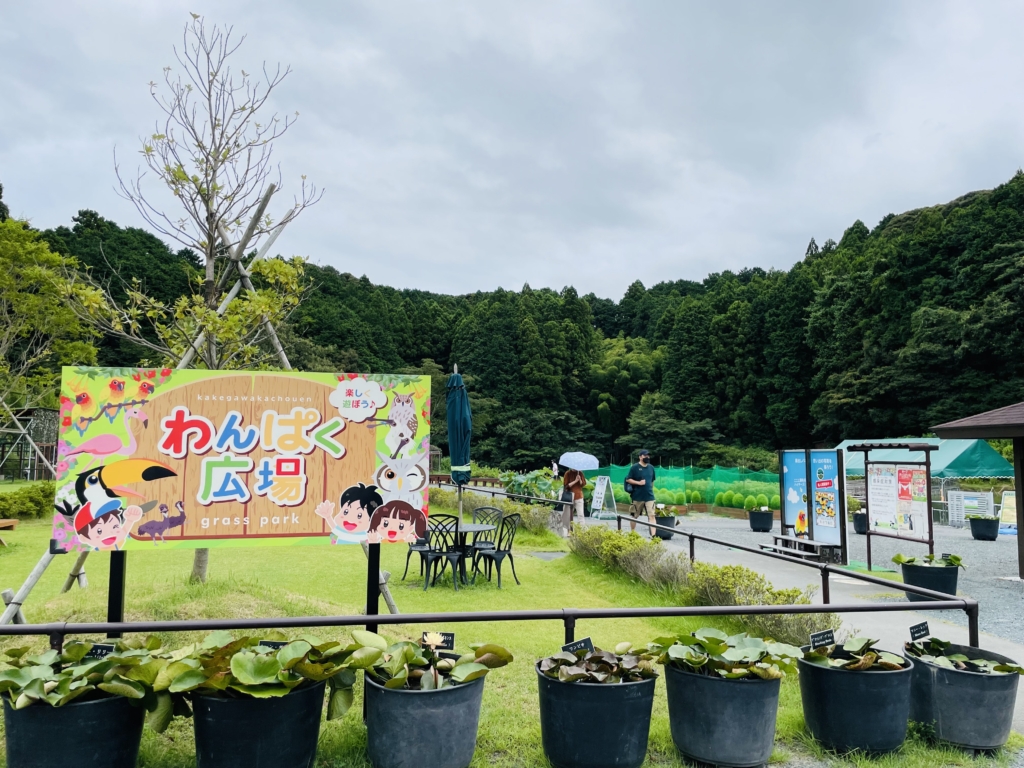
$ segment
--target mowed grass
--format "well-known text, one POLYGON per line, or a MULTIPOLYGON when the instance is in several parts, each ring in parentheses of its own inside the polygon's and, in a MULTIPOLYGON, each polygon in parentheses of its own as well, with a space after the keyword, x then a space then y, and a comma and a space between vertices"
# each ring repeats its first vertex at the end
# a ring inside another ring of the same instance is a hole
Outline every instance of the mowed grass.
POLYGON ((21 489, 33 484, 32 482, 20 480, 16 481, 2 480, 0 483, 0 494, 13 492, 21 489))
MULTIPOLYGON (((199 587, 188 583, 192 552, 157 548, 128 553, 127 620, 361 614, 364 609, 366 560, 360 547, 213 549, 208 584, 199 587)), ((517 537, 516 568, 523 585, 517 586, 507 565, 501 590, 484 580, 455 592, 449 577, 424 593, 414 556, 407 582, 399 581, 405 564, 405 545, 382 547, 382 567, 392 573, 392 592, 402 613, 620 606, 669 605, 669 597, 569 555, 549 562, 530 555, 530 551, 559 551, 565 544, 553 534, 517 537)), ((455 631, 459 651, 476 641, 494 641, 510 649, 517 659, 511 666, 495 671, 487 678, 474 768, 546 766, 541 747, 534 660, 557 651, 564 640, 562 622, 486 622, 470 624, 400 625, 382 629, 390 639, 416 639, 425 628, 455 631)), ((90 588, 58 594, 74 557, 57 557, 24 608, 29 622, 105 620, 108 556, 96 554, 86 562, 90 588)), ((590 635, 597 646, 610 647, 625 639, 639 646, 658 636, 692 630, 710 623, 728 631, 740 631, 734 620, 632 619, 578 622, 576 638, 590 635)), ((361 720, 361 691, 357 689, 356 704, 344 719, 322 726, 318 768, 370 768, 365 756, 365 728, 361 720)), ((798 684, 795 678, 784 682, 778 725, 778 745, 772 763, 805 766, 810 759, 832 762, 805 734, 798 684)), ((7 537, 12 546, 0 550, 0 588, 17 588, 45 550, 50 527, 42 521, 27 521, 7 537)), ((957 751, 931 748, 922 740, 913 737, 899 754, 881 759, 857 757, 836 761, 843 764, 888 766, 1007 765, 1012 754, 1005 750, 993 759, 975 760, 957 751)), ((139 765, 156 768, 189 768, 195 764, 191 722, 179 719, 161 736, 145 730, 139 765)), ((659 682, 651 728, 647 766, 682 766, 670 737, 663 684, 659 682)), ((201 637, 202 633, 162 635, 165 644, 178 645, 201 637)), ((314 630, 322 638, 346 638, 345 628, 314 630)), ((0 647, 26 644, 23 639, 0 639, 0 647)), ((41 649, 46 640, 34 637, 30 642, 41 649)))

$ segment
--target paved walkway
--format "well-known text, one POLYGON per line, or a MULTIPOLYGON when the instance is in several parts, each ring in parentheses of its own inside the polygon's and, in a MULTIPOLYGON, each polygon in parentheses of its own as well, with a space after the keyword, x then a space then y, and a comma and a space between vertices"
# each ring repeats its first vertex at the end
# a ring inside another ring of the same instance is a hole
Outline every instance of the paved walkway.
MULTIPOLYGON (((995 542, 974 542, 968 531, 938 525, 935 530, 937 553, 946 552, 961 554, 969 567, 961 572, 959 594, 973 597, 980 602, 981 647, 1024 663, 1024 584, 1003 578, 1016 576, 1016 537, 1002 536, 995 542)), ((879 640, 879 648, 901 653, 910 626, 926 620, 933 635, 957 643, 968 644, 966 616, 962 611, 909 611, 843 614, 843 629, 853 635, 866 635, 879 640)), ((734 549, 698 541, 696 545, 696 559, 709 563, 743 565, 762 574, 777 588, 813 588, 817 591, 813 602, 821 602, 821 579, 816 570, 734 549)), ((746 546, 772 542, 771 534, 752 532, 747 521, 702 515, 691 515, 678 518, 678 528, 746 546)), ((833 575, 830 579, 831 603, 862 603, 905 600, 905 592, 833 575)), ((873 560, 876 568, 896 569, 890 559, 897 550, 909 555, 928 554, 924 545, 872 538, 873 560)), ((866 538, 851 533, 851 561, 863 563, 866 559, 866 538)), ((1020 685, 1014 719, 1014 730, 1024 733, 1024 685, 1020 685)), ((688 554, 688 538, 676 536, 665 545, 688 554)))

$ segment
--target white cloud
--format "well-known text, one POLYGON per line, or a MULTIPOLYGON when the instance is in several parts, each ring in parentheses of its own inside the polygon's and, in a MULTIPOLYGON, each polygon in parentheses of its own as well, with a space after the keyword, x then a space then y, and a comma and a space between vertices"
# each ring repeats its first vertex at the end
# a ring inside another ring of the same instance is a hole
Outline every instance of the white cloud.
MULTIPOLYGON (((300 120, 278 145, 287 193, 304 173, 327 191, 278 241, 279 248, 391 285, 449 291, 565 285, 617 298, 632 280, 700 279, 710 272, 754 266, 789 268, 811 239, 837 238, 858 217, 872 227, 884 214, 936 203, 1007 180, 1022 163, 1024 54, 1017 43, 1024 7, 1014 3, 911 2, 836 6, 813 3, 524 2, 346 3, 214 0, 202 8, 211 22, 231 22, 248 35, 239 63, 254 70, 261 61, 292 63, 294 70, 274 102, 281 111, 300 110, 300 120)), ((43 227, 67 224, 79 208, 91 208, 122 224, 142 224, 133 208, 113 193, 112 148, 131 164, 139 135, 148 133, 157 116, 145 83, 159 78, 192 8, 180 2, 141 5, 120 0, 42 3, 5 8, 0 50, 5 92, 0 108, 0 179, 13 212, 43 227)))

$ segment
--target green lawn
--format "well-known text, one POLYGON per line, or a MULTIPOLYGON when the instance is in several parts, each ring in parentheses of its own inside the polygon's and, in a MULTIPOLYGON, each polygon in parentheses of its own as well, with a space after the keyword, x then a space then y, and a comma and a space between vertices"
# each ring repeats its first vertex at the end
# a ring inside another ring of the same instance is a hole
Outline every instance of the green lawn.
MULTIPOLYGON (((360 547, 213 549, 209 584, 197 587, 187 584, 192 552, 177 550, 131 552, 128 559, 127 618, 131 620, 216 617, 359 614, 365 589, 365 559, 360 547)), ((424 592, 413 561, 409 582, 400 582, 406 547, 383 547, 383 567, 393 573, 393 593, 401 612, 425 612, 580 607, 665 605, 667 597, 570 556, 548 562, 530 555, 531 551, 555 551, 565 548, 558 537, 524 535, 516 541, 516 567, 523 585, 517 587, 509 570, 502 590, 485 581, 455 593, 450 581, 424 592)), ((438 625, 432 629, 455 631, 459 650, 480 639, 506 645, 517 658, 511 666, 493 672, 487 679, 475 767, 546 766, 540 746, 534 660, 559 649, 563 630, 560 621, 438 625)), ((74 559, 59 557, 38 585, 25 608, 29 622, 104 620, 108 556, 95 554, 87 563, 90 588, 57 594, 74 559)), ((367 768, 364 755, 365 733, 358 703, 343 720, 323 725, 318 764, 322 768, 367 768)), ((591 635, 598 646, 609 647, 624 639, 639 645, 657 636, 695 629, 706 622, 650 619, 579 622, 576 637, 591 635)), ((49 529, 42 521, 28 521, 7 537, 12 546, 0 550, 0 588, 16 588, 45 550, 49 529)), ((145 731, 140 766, 164 768, 194 766, 191 724, 179 720, 162 736, 145 731)), ((785 680, 778 727, 779 745, 772 762, 785 764, 791 755, 819 754, 805 737, 797 681, 785 680)), ((1010 756, 1004 752, 998 759, 975 761, 960 753, 929 748, 913 738, 900 755, 880 760, 856 759, 852 763, 882 766, 1006 765, 1010 756)), ((671 742, 663 689, 658 685, 647 766, 683 766, 671 742)), ((417 638, 424 627, 398 626, 383 631, 389 638, 417 638)), ((321 637, 343 636, 344 631, 319 630, 321 637)), ((164 643, 184 643, 186 637, 167 635, 164 643)), ((724 620, 716 625, 735 631, 737 626, 724 620)))
POLYGON ((9 493, 15 491, 33 484, 34 483, 21 480, 15 481, 4 480, 0 482, 0 494, 9 493))

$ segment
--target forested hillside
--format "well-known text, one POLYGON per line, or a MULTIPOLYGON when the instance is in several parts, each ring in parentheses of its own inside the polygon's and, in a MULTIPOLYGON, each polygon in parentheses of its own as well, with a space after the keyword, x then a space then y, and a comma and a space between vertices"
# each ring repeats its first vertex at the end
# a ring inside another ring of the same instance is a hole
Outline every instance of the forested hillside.
MULTIPOLYGON (((837 242, 810 243, 803 258, 787 271, 753 269, 711 274, 703 280, 626 286, 622 299, 530 288, 453 296, 374 285, 366 279, 311 264, 306 273, 314 287, 283 333, 295 367, 324 370, 425 372, 434 378, 434 443, 445 445, 443 383, 453 362, 468 376, 474 407, 475 459, 507 467, 537 466, 571 447, 622 460, 643 443, 663 462, 746 463, 755 467, 770 461, 769 449, 835 442, 847 437, 875 438, 923 433, 933 424, 1024 399, 1024 371, 1017 351, 1024 343, 1024 177, 1020 172, 996 190, 971 193, 947 204, 886 217, 871 230, 858 219, 837 242)), ((42 233, 55 251, 74 256, 102 279, 135 276, 165 300, 197 287, 198 259, 188 251, 173 252, 147 232, 115 225, 90 211, 82 211, 71 226, 42 233)), ((129 365, 144 357, 144 351, 120 342, 105 342, 100 348, 100 363, 129 365)))

